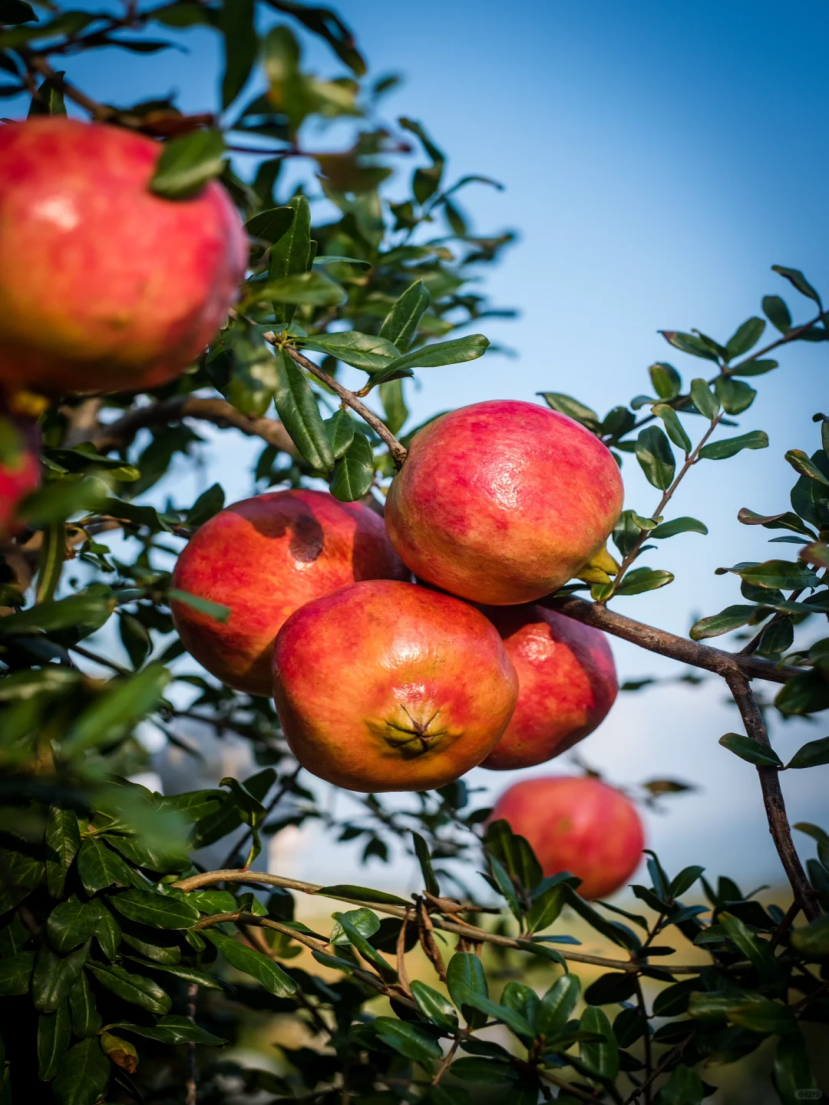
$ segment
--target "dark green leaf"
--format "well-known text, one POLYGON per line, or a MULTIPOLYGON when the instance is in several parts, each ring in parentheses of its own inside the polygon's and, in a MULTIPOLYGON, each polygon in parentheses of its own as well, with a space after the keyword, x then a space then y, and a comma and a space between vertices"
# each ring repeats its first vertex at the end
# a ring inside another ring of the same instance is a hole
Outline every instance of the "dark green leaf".
POLYGON ((82 904, 74 893, 70 898, 62 902, 53 910, 48 919, 46 929, 50 944, 62 956, 92 937, 96 930, 98 922, 98 905, 91 902, 82 904))
MULTIPOLYGON (((380 922, 377 916, 373 911, 363 907, 359 909, 346 912, 344 916, 351 925, 364 937, 369 938, 377 933, 380 928, 380 922)), ((341 924, 337 921, 328 941, 331 945, 348 947, 350 943, 349 937, 341 924)))
POLYGON ((198 193, 212 180, 221 175, 226 165, 226 152, 224 138, 220 130, 193 130, 180 137, 171 139, 162 146, 157 166, 149 186, 154 194, 173 200, 190 198, 198 193))
POLYGON ((336 899, 347 900, 351 899, 378 904, 390 904, 411 907, 411 902, 390 893, 369 888, 347 884, 338 884, 321 888, 316 894, 336 899))
POLYGON ((674 409, 666 404, 658 403, 653 406, 652 410, 663 422, 667 435, 673 443, 683 450, 686 456, 691 452, 692 444, 674 409))
POLYGON ((412 995, 421 1014, 428 1020, 449 1032, 453 1032, 458 1026, 458 1019, 455 1010, 450 1002, 440 993, 418 979, 411 982, 412 995))
POLYGON ((727 1017, 730 1023, 760 1034, 784 1034, 795 1030, 796 1024, 794 1016, 789 1008, 776 1002, 767 1001, 752 1001, 742 1005, 736 1005, 728 1010, 727 1017))
POLYGON ((442 1050, 438 1042, 415 1025, 389 1017, 376 1017, 371 1024, 379 1039, 404 1056, 415 1061, 426 1062, 433 1060, 440 1060, 443 1056, 442 1050))
MULTIPOLYGON (((276 305, 290 305, 290 311, 297 304, 316 306, 335 306, 340 304, 345 297, 344 288, 321 271, 302 271, 269 282, 262 290, 262 296, 270 298, 276 305)), ((308 342, 309 348, 317 348, 318 342, 308 342)), ((277 309, 277 314, 286 312, 283 306, 281 311, 277 309)), ((271 249, 278 248, 281 243, 271 249)))
POLYGON ((534 900, 526 918, 527 931, 531 933, 543 930, 553 924, 562 910, 565 900, 565 894, 562 886, 558 885, 550 888, 534 900))
POLYGON ((792 329, 792 320, 790 312, 785 302, 781 297, 773 295, 763 297, 762 308, 767 317, 782 334, 786 334, 792 329))
POLYGON ((422 280, 418 280, 408 287, 397 300, 381 326, 380 336, 393 344, 400 353, 406 353, 415 334, 420 320, 431 303, 431 296, 427 288, 423 285, 422 280))
MULTIPOLYGON (((287 205, 294 210, 294 216, 289 228, 281 235, 276 243, 270 250, 268 275, 269 281, 274 282, 306 272, 310 266, 311 239, 310 234, 310 207, 307 199, 303 196, 295 196, 287 205)), ((293 317, 294 309, 290 304, 283 306, 277 302, 276 307, 277 325, 283 327, 288 325, 293 317)))
POLYGON ((295 444, 311 467, 323 471, 330 471, 334 464, 334 457, 324 422, 320 415, 317 401, 303 372, 292 359, 280 351, 277 356, 279 367, 279 383, 274 396, 278 414, 295 444))
POLYGON ((48 633, 75 627, 80 623, 94 622, 97 628, 103 624, 115 608, 115 599, 108 594, 104 595, 84 592, 63 599, 46 601, 24 611, 5 616, 0 623, 0 633, 9 635, 35 632, 41 630, 48 633))
POLYGON ((70 728, 61 745, 63 753, 70 756, 97 746, 120 735, 156 708, 162 698, 163 691, 171 677, 167 669, 158 664, 152 664, 128 680, 113 680, 106 691, 84 710, 70 728))
POLYGON ((26 0, 0 0, 0 23, 8 25, 19 25, 30 21, 39 22, 37 14, 26 0))
POLYGON ((773 749, 747 736, 732 733, 728 733, 719 739, 719 743, 740 758, 758 766, 783 767, 782 762, 773 749))
POLYGON ((656 362, 648 368, 651 380, 658 396, 662 399, 675 399, 681 392, 681 377, 672 365, 662 362, 656 362))
POLYGON ((225 502, 225 493, 220 484, 216 483, 198 497, 187 514, 187 525, 192 528, 200 526, 222 510, 225 502))
POLYGON ((749 360, 734 366, 730 370, 732 375, 752 377, 765 374, 779 367, 779 362, 772 359, 762 359, 758 360, 749 360))
POLYGON ((222 105, 225 109, 234 101, 245 85, 255 62, 258 48, 258 42, 255 25, 255 0, 224 0, 218 19, 218 28, 224 37, 225 63, 222 81, 222 105))
POLYGON ((54 1013, 60 1003, 67 998, 71 988, 81 971, 89 953, 89 944, 84 945, 65 957, 56 956, 46 945, 42 945, 38 951, 31 982, 32 998, 35 1008, 41 1013, 54 1013))
POLYGON ((485 998, 488 997, 488 987, 483 965, 475 954, 456 952, 450 960, 447 969, 447 986, 452 1000, 461 1010, 470 1028, 474 1030, 486 1023, 487 1015, 476 1008, 464 1004, 462 999, 473 993, 485 998))
POLYGON ((171 999, 157 983, 140 975, 132 974, 122 967, 115 964, 88 963, 88 968, 99 982, 118 997, 151 1013, 158 1014, 167 1014, 171 1006, 171 999))
POLYGON ((374 480, 374 456, 372 448, 365 434, 355 429, 352 442, 342 457, 334 465, 334 475, 330 487, 331 492, 339 501, 350 502, 359 500, 369 492, 374 480))
POLYGON ((641 946, 641 942, 634 932, 625 925, 607 919, 577 894, 570 885, 566 884, 565 894, 568 905, 586 921, 593 928, 616 944, 625 947, 631 951, 636 951, 641 946))
POLYGON ((57 805, 52 805, 48 813, 45 839, 47 848, 46 855, 46 869, 47 885, 51 896, 57 898, 62 895, 67 871, 71 866, 80 847, 80 832, 77 817, 74 810, 63 809, 57 805))
POLYGON ((431 858, 427 842, 419 833, 412 831, 412 837, 415 851, 423 876, 426 891, 436 897, 440 897, 440 887, 432 866, 431 858))
POLYGON ((325 420, 325 426, 328 434, 333 456, 337 460, 345 454, 353 441, 355 430, 355 422, 346 409, 338 409, 333 416, 325 420))
POLYGON ((545 401, 550 408, 575 420, 594 432, 598 430, 601 421, 595 411, 566 394, 551 392, 540 392, 539 394, 545 401))
POLYGON ((653 1010, 654 1016, 663 1017, 676 1017, 687 1012, 690 996, 699 989, 699 981, 696 977, 668 986, 657 995, 653 1003, 653 1010))
POLYGON ((778 978, 781 970, 768 943, 761 941, 758 936, 752 933, 745 923, 735 916, 727 912, 721 912, 718 916, 718 921, 739 949, 756 967, 761 978, 766 981, 778 978))
POLYGON ((71 1035, 70 1016, 67 1002, 64 1000, 59 1003, 55 1012, 48 1014, 40 1014, 38 1018, 37 1041, 38 1069, 38 1078, 42 1081, 51 1081, 57 1073, 60 1062, 69 1046, 71 1035))
POLYGON ((0 958, 0 997, 7 997, 20 995, 28 992, 35 958, 35 953, 31 951, 23 951, 13 955, 5 955, 0 958))
POLYGON ((513 832, 508 823, 504 819, 488 823, 486 834, 486 850, 501 862, 509 875, 518 880, 521 886, 528 892, 534 890, 542 880, 542 869, 528 841, 523 837, 513 832))
POLYGON ((670 331, 659 331, 668 342, 677 349, 695 356, 714 361, 718 361, 718 354, 696 335, 682 332, 670 331))
POLYGON ((102 1019, 97 1010, 94 996, 91 990, 86 972, 82 970, 69 991, 69 1005, 71 1013, 72 1030, 75 1035, 82 1038, 89 1038, 97 1035, 102 1025, 102 1019))
POLYGON ((52 1092, 60 1105, 91 1105, 103 1095, 108 1085, 111 1067, 109 1061, 103 1053, 96 1037, 83 1040, 76 1044, 64 1055, 57 1075, 52 1085, 52 1092))
POLYGON ((752 431, 737 437, 708 443, 699 452, 700 459, 709 459, 716 460, 727 459, 735 455, 744 449, 759 449, 768 447, 769 442, 767 434, 763 431, 752 431))
POLYGON ((784 457, 797 472, 829 487, 829 480, 815 463, 810 459, 806 453, 801 450, 789 450, 784 457))
POLYGON ((146 970, 154 970, 171 975, 184 981, 193 983, 202 988, 213 990, 222 990, 224 985, 212 976, 194 967, 184 964, 163 964, 156 962, 144 960, 131 956, 124 956, 131 962, 146 970))
POLYGON ((404 398, 402 378, 388 381, 379 385, 379 393, 386 416, 385 421, 392 434, 397 434, 409 417, 409 411, 404 398))
POLYGON ((664 432, 656 426, 649 426, 640 432, 636 445, 636 457, 649 482, 654 486, 665 491, 672 483, 675 471, 675 462, 669 441, 664 432))
POLYGON ((829 737, 811 741, 802 746, 787 765, 787 768, 804 768, 822 765, 829 763, 829 737))
POLYGON ((688 866, 681 871, 672 881, 669 888, 670 897, 674 899, 681 897, 704 872, 704 868, 699 866, 688 866))
POLYGON ((418 367, 435 367, 471 361, 483 355, 490 344, 487 338, 479 334, 475 334, 444 342, 423 346, 405 354, 393 361, 380 373, 374 374, 377 381, 388 378, 401 371, 418 367))
POLYGON ((623 1003, 632 997, 636 991, 636 979, 632 972, 612 972, 601 976, 588 986, 584 996, 587 1005, 600 1005, 612 1003, 623 1003))
POLYGON ((181 602, 202 614, 221 624, 226 623, 229 619, 231 611, 229 607, 211 601, 184 591, 171 588, 168 592, 168 597, 174 601, 181 602))
POLYGON ((84 887, 88 894, 113 886, 131 886, 134 880, 133 872, 121 857, 107 846, 102 839, 91 835, 82 843, 78 856, 78 872, 84 887))
POLYGON ((712 392, 707 382, 701 378, 696 378, 691 382, 690 394, 695 407, 702 415, 710 420, 714 419, 718 413, 720 404, 717 398, 712 392))
POLYGON ((714 386, 715 392, 726 413, 735 415, 741 413, 750 407, 756 396, 756 391, 747 384, 739 380, 724 376, 719 376, 714 386))
POLYGON ((580 980, 574 974, 566 974, 561 976, 543 997, 537 1015, 537 1031, 549 1040, 562 1032, 573 1013, 580 995, 580 980))
POLYGON ((697 641, 723 634, 753 623, 759 610, 756 606, 740 605, 734 605, 726 608, 718 614, 703 618, 696 622, 690 631, 690 638, 697 641))
POLYGON ((802 294, 820 304, 820 298, 818 294, 808 281, 800 270, 777 265, 775 265, 771 268, 786 279, 802 294))
POLYGON ((160 1018, 155 1026, 137 1025, 122 1021, 113 1023, 110 1027, 117 1028, 148 1039, 167 1044, 193 1043, 197 1045, 217 1046, 227 1043, 227 1041, 210 1033, 196 1025, 187 1017, 171 1014, 160 1018))
POLYGON ((235 968, 254 977, 268 992, 278 997, 289 997, 296 993, 296 983, 271 959, 257 951, 240 943, 231 937, 212 928, 202 930, 202 935, 217 947, 227 961, 235 968))
POLYGON ((707 535, 708 531, 706 524, 691 517, 683 516, 660 524, 648 532, 648 538, 665 539, 682 533, 691 532, 707 535))
POLYGON ((807 959, 813 959, 822 960, 829 956, 829 914, 824 914, 823 916, 804 926, 794 929, 791 936, 792 945, 807 959))
POLYGON ((602 1040, 581 1040, 579 1044, 580 1058, 587 1068, 598 1078, 605 1081, 611 1081, 615 1079, 619 1069, 619 1057, 618 1050, 609 1020, 603 1010, 596 1006, 588 1006, 581 1018, 581 1031, 600 1035, 602 1040))
POLYGON ((534 1030, 532 1026, 522 1014, 508 1007, 495 1002, 488 997, 474 990, 456 983, 452 998, 462 1007, 468 1020, 468 1011, 470 1007, 484 1014, 484 1019, 488 1015, 503 1023, 522 1039, 532 1039, 534 1035, 534 1030))
POLYGON ((800 1105, 807 1098, 805 1092, 820 1093, 811 1067, 806 1043, 801 1032, 797 1031, 782 1037, 778 1042, 774 1064, 774 1083, 783 1105, 800 1105))
POLYGON ((266 242, 271 245, 279 241, 291 226, 295 215, 295 208, 288 206, 272 208, 259 213, 246 223, 246 230, 251 237, 266 242))
POLYGON ((729 360, 742 355, 747 352, 758 342, 764 331, 766 324, 764 320, 757 317, 752 317, 742 324, 727 342, 726 347, 729 360))
POLYGON ((352 366, 371 373, 386 369, 401 356, 395 345, 381 336, 376 336, 353 331, 345 331, 327 334, 303 341, 304 346, 313 350, 324 352, 352 366))
POLYGON ((742 567, 737 572, 746 584, 769 590, 784 590, 815 586, 817 582, 817 578, 813 571, 804 564, 788 562, 781 560, 771 560, 759 564, 742 567))
POLYGON ((656 1100, 656 1105, 700 1105, 707 1093, 698 1072, 680 1063, 673 1071, 665 1084, 660 1090, 656 1100))
POLYGON ((187 901, 155 893, 138 890, 130 890, 125 893, 113 895, 110 899, 114 908, 131 920, 152 927, 166 929, 181 929, 190 928, 201 919, 198 909, 187 901))
POLYGON ((654 570, 644 567, 640 567, 627 572, 622 582, 616 589, 615 593, 619 595, 634 595, 663 587, 673 581, 674 575, 666 570, 654 570))

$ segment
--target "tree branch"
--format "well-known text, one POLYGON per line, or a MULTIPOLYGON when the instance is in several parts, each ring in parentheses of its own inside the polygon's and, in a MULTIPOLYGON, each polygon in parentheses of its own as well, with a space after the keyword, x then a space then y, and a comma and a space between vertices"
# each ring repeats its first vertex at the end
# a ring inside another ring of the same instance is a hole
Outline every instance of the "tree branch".
POLYGON ((128 447, 140 429, 158 425, 164 425, 189 417, 207 421, 223 428, 232 427, 249 436, 255 436, 281 451, 297 456, 296 447, 282 424, 276 420, 265 418, 253 418, 245 415, 223 399, 190 395, 174 397, 157 403, 132 409, 114 422, 100 428, 88 439, 103 453, 128 447))
MULTIPOLYGON (((779 769, 769 766, 757 766, 770 832, 782 864, 785 870, 797 902, 808 920, 815 920, 822 914, 817 896, 806 876, 793 842, 779 779, 779 769)), ((743 720, 747 735, 765 747, 770 747, 766 726, 757 702, 745 676, 738 673, 729 673, 725 677, 743 720)))
POLYGON ((583 623, 602 630, 651 651, 690 665, 708 670, 724 677, 732 673, 747 679, 759 678, 778 683, 784 683, 794 675, 801 674, 803 669, 782 665, 753 656, 746 656, 707 646, 631 619, 602 605, 571 596, 540 599, 539 604, 583 623))
MULTIPOLYGON (((343 386, 333 377, 288 344, 281 347, 285 354, 331 389, 367 423, 386 444, 396 466, 400 468, 407 457, 407 451, 378 416, 373 412, 351 391, 343 386)), ((275 333, 269 332, 263 335, 265 340, 275 345, 279 344, 275 333)))
MULTIPOLYGON (((405 906, 325 893, 325 887, 264 872, 232 869, 201 873, 178 881, 174 884, 177 888, 188 891, 223 882, 230 882, 273 885, 313 895, 317 894, 371 909, 387 915, 411 921, 415 919, 415 905, 405 906)), ((453 933, 473 941, 490 943, 527 952, 528 940, 522 941, 483 930, 471 925, 449 920, 431 914, 430 919, 434 928, 453 933)), ((611 959, 578 952, 562 951, 563 957, 571 961, 592 964, 619 971, 634 972, 641 969, 641 965, 633 961, 611 959)), ((660 969, 675 974, 696 974, 706 969, 707 964, 677 965, 660 963, 660 969)), ((262 924, 266 927, 277 927, 277 923, 264 918, 256 918, 245 914, 245 923, 262 924)), ((235 915, 228 914, 209 918, 210 923, 217 923, 221 920, 232 919, 235 915)), ((289 930, 292 938, 300 939, 301 935, 289 930)))

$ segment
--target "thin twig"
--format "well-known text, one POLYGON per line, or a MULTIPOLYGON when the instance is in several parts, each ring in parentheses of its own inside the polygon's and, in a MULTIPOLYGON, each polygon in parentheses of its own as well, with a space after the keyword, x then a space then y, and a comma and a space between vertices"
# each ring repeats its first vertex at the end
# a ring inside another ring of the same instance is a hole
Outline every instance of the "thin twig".
MULTIPOLYGON (((779 779, 779 770, 775 767, 757 765, 770 832, 782 864, 785 870, 795 897, 808 921, 814 920, 822 914, 817 896, 809 882, 794 846, 779 779)), ((745 677, 733 672, 726 675, 726 681, 738 707, 748 736, 764 747, 770 747, 766 726, 754 695, 745 677)))
MULTIPOLYGON (((197 1065, 196 1044, 191 1040, 187 1046, 187 1070, 186 1093, 186 1105, 197 1105, 197 1065)), ((187 1016, 195 1026, 196 1007, 198 992, 198 983, 189 983, 187 990, 187 1016)))
POLYGON ((637 1100, 642 1093, 648 1090, 657 1077, 663 1073, 673 1061, 681 1055, 693 1038, 694 1034, 690 1033, 665 1055, 659 1065, 645 1081, 635 1089, 625 1101, 623 1105, 630 1105, 637 1100))
POLYGON ((351 391, 343 386, 333 377, 289 345, 282 345, 274 331, 263 334, 266 341, 279 347, 299 365, 329 387, 369 425, 386 444, 397 468, 401 467, 407 456, 407 451, 378 416, 373 412, 351 391))
POLYGON ((714 672, 722 676, 735 673, 749 679, 758 678, 784 684, 789 678, 802 673, 803 669, 782 665, 753 656, 742 656, 693 641, 631 619, 600 604, 589 602, 574 596, 540 598, 539 604, 583 623, 605 631, 649 650, 693 666, 714 672))
POLYGON ((266 917, 260 917, 245 911, 237 911, 208 916, 203 918, 192 927, 197 931, 218 924, 226 922, 240 923, 246 925, 256 925, 277 931, 303 944, 313 951, 324 951, 328 946, 329 942, 311 937, 286 925, 266 917))
MULTIPOLYGON (((325 887, 265 872, 232 869, 201 873, 178 881, 174 885, 180 889, 188 891, 225 882, 273 885, 313 895, 326 891, 325 887)), ((430 916, 430 922, 434 928, 461 936, 471 941, 489 943, 527 952, 527 941, 522 941, 483 930, 470 925, 448 920, 438 916, 430 916)), ((382 903, 345 895, 324 893, 322 896, 368 908, 380 913, 402 919, 411 915, 414 907, 382 903)), ((591 964, 614 970, 629 972, 639 970, 637 964, 629 960, 618 960, 578 952, 562 951, 562 955, 570 961, 591 964)), ((660 969, 675 974, 697 974, 706 969, 707 964, 680 965, 660 964, 660 969)), ((255 918, 249 923, 263 923, 265 927, 276 927, 278 923, 262 918, 255 918)), ((210 921, 217 924, 225 915, 219 915, 210 921)), ((299 940, 302 935, 291 930, 292 937, 299 940)), ((235 915, 228 915, 229 920, 235 915)))
POLYGON ((646 1075, 646 1081, 641 1085, 645 1092, 645 1105, 652 1105, 651 1080, 652 1082, 653 1066, 652 1042, 646 1003, 641 983, 641 978, 637 973, 636 980, 636 995, 640 1013, 644 1021, 644 1044, 646 1075))
POLYGON ((75 644, 71 644, 67 646, 69 650, 113 671, 118 674, 125 677, 130 677, 135 674, 122 666, 87 649, 85 647, 75 644))
MULTIPOLYGON (((262 832, 265 828, 267 819, 296 780, 302 768, 298 764, 295 770, 285 778, 266 808, 262 820, 262 832)), ((232 862, 237 853, 242 853, 248 841, 252 839, 254 830, 251 826, 240 840, 234 844, 224 862, 223 866, 229 866, 232 862)))
POLYGON ((773 950, 778 945, 788 931, 800 911, 800 905, 798 901, 794 900, 772 936, 768 946, 773 950))
MULTIPOLYGON (((773 625, 789 615, 777 611, 772 618, 762 626, 758 633, 740 650, 739 655, 753 655, 757 648, 765 632, 773 625)), ((788 597, 786 601, 793 602, 797 600, 803 592, 804 588, 799 588, 791 593, 788 597)))

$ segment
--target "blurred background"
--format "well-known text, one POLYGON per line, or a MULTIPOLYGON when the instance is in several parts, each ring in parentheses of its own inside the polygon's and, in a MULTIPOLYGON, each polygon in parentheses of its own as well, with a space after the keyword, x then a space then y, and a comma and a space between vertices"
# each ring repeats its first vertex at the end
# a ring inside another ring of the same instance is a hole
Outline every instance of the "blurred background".
MULTIPOLYGON (((668 359, 687 380, 705 372, 704 363, 670 349, 656 330, 698 328, 724 342, 770 292, 784 295, 797 322, 809 317, 811 305, 769 269, 773 263, 800 268, 818 289, 829 289, 825 208, 828 6, 818 0, 786 5, 768 0, 615 2, 421 0, 415 8, 382 0, 348 0, 338 8, 354 29, 375 76, 399 72, 405 80, 385 101, 383 117, 420 119, 449 156, 449 178, 478 172, 501 182, 504 190, 473 184, 462 197, 476 232, 515 231, 518 239, 503 264, 482 274, 498 307, 521 307, 517 320, 486 319, 482 330, 501 349, 470 365, 422 371, 406 393, 415 423, 442 409, 500 396, 532 401, 542 389, 570 393, 601 413, 650 387, 647 366, 668 359)), ((646 812, 649 841, 671 873, 690 862, 706 864, 709 876, 739 870, 745 891, 781 876, 766 824, 755 770, 716 743, 721 734, 742 728, 718 678, 689 686, 677 664, 613 640, 621 680, 667 680, 621 696, 605 724, 577 749, 584 761, 619 786, 668 777, 694 786, 646 812)), ((800 344, 783 351, 779 370, 751 382, 760 393, 735 432, 765 429, 771 448, 697 466, 671 506, 671 514, 702 518, 710 533, 676 536, 643 561, 675 572, 675 584, 645 596, 614 600, 618 611, 685 636, 697 618, 741 600, 736 577, 714 575, 719 566, 792 554, 792 546, 767 545, 768 532, 739 525, 736 514, 743 505, 764 514, 785 511, 795 475, 782 457, 790 447, 813 452, 819 436, 810 416, 829 404, 825 345, 800 344)), ((174 91, 183 110, 206 111, 216 106, 217 43, 209 32, 188 33, 189 52, 166 51, 148 58, 102 50, 67 63, 67 73, 95 97, 124 104, 174 91)), ((318 828, 281 833, 268 864, 281 873, 324 883, 354 881, 404 889, 417 880, 407 858, 360 873, 357 845, 331 848, 318 828)), ((153 502, 187 501, 220 478, 231 501, 252 493, 251 465, 262 444, 200 426, 205 442, 196 474, 184 464, 150 493, 153 502)), ((150 733, 160 786, 176 791, 250 771, 248 748, 192 728, 206 758, 202 766, 150 733)), ((829 766, 782 777, 791 822, 826 819, 829 766)), ((475 771, 467 778, 481 804, 524 775, 579 771, 567 756, 542 767, 512 774, 475 771)), ((827 735, 808 721, 775 721, 771 736, 784 762, 804 741, 827 735)), ((626 506, 650 516, 659 497, 630 456, 625 460, 626 506)), ((340 65, 323 47, 309 46, 309 68, 339 76, 340 65)), ((313 783, 338 810, 352 800, 313 783)), ((325 201, 318 200, 313 217, 325 221, 325 201)), ((796 833, 804 858, 814 845, 796 833)), ((253 159, 240 158, 237 169, 246 176, 253 159)), ((7 100, 9 116, 26 110, 7 100)))

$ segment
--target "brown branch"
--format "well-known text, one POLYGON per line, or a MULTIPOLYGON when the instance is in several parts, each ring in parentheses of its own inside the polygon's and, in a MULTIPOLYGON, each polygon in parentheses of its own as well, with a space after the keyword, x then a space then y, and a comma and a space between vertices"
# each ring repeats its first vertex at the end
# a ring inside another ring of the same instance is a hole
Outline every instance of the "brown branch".
POLYGON ((645 649, 724 676, 732 673, 747 679, 759 678, 783 684, 794 675, 801 674, 803 669, 782 665, 752 656, 744 656, 708 646, 641 623, 600 605, 571 596, 540 599, 539 604, 581 622, 636 644, 645 649))
MULTIPOLYGON (((329 387, 369 425, 386 444, 396 466, 400 468, 407 457, 407 451, 378 416, 373 412, 351 391, 340 384, 337 380, 291 346, 285 345, 280 348, 299 365, 329 387)), ((269 332, 263 335, 265 340, 275 345, 279 345, 279 341, 275 333, 269 332)))
POLYGON ((235 922, 247 925, 255 925, 277 931, 303 944, 313 951, 325 951, 328 945, 327 941, 319 940, 311 937, 288 926, 264 917, 260 917, 244 911, 212 915, 204 918, 193 926, 194 932, 214 925, 226 922, 235 922))
MULTIPOLYGON (((197 1077, 197 1065, 196 1044, 190 1040, 187 1045, 187 1070, 186 1093, 186 1105, 197 1105, 198 1082, 197 1077)), ((187 990, 187 1016, 195 1026, 196 1007, 198 992, 198 983, 189 983, 187 990)))
POLYGON ((641 982, 641 978, 637 973, 636 980, 636 996, 641 1016, 645 1022, 645 1028, 643 1040, 644 1046, 646 1073, 646 1081, 642 1084, 642 1088, 645 1092, 645 1105, 652 1105, 651 1083, 653 1079, 653 1066, 652 1043, 646 1003, 641 982))
POLYGON ((405 961, 405 943, 406 935, 409 919, 408 915, 402 920, 396 943, 396 966, 400 984, 409 996, 412 996, 412 992, 405 961))
POLYGON ((116 421, 101 428, 88 439, 103 453, 127 448, 140 429, 158 425, 163 425, 189 417, 207 421, 224 428, 229 427, 237 429, 248 436, 256 436, 275 448, 296 456, 296 447, 282 424, 274 419, 248 417, 223 399, 187 395, 175 397, 145 406, 133 408, 116 421))
MULTIPOLYGON (((770 832, 782 864, 785 870, 797 902, 808 920, 816 920, 821 914, 818 899, 806 876, 793 842, 779 779, 779 771, 777 767, 757 765, 770 832)), ((748 736, 764 747, 770 747, 766 726, 754 695, 745 677, 737 673, 728 673, 725 678, 740 712, 748 736)))
POLYGON ((59 75, 42 55, 34 55, 27 52, 19 51, 22 55, 28 69, 35 71, 52 82, 58 91, 88 112, 97 121, 103 122, 109 120, 118 115, 117 110, 93 99, 59 75))
POLYGON ((664 1072, 673 1060, 681 1055, 693 1038, 694 1033, 690 1033, 665 1055, 661 1062, 648 1078, 632 1092, 630 1096, 625 1100, 624 1105, 630 1105, 638 1099, 643 1092, 647 1091, 658 1076, 664 1072))
MULTIPOLYGON (((273 885, 313 895, 326 891, 325 887, 264 872, 232 869, 201 873, 178 881, 174 884, 177 888, 188 891, 223 882, 273 885)), ((528 941, 521 941, 432 915, 429 920, 434 928, 455 934, 475 942, 485 942, 526 952, 528 941)), ((402 919, 411 918, 415 907, 375 902, 350 896, 326 894, 322 895, 402 919)), ((612 959, 578 952, 561 951, 562 956, 571 961, 589 964, 626 972, 636 971, 641 968, 633 961, 612 959)), ((660 964, 660 969, 675 974, 696 974, 706 969, 706 964, 681 965, 660 964)), ((276 927, 278 923, 245 914, 246 923, 262 924, 266 927, 276 927)), ((221 920, 233 920, 236 915, 228 914, 210 918, 211 923, 217 923, 221 920)), ((302 934, 289 930, 291 937, 301 941, 302 934)))
MULTIPOLYGON (((789 615, 777 612, 740 651, 740 655, 752 655, 756 650, 765 632, 773 625, 789 615)), ((804 589, 803 587, 793 591, 788 597, 786 601, 791 602, 796 601, 802 593, 804 589)))

